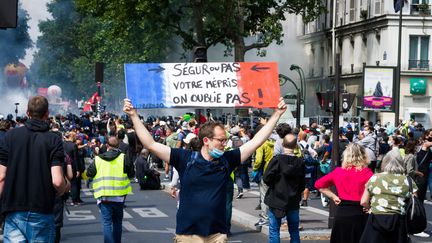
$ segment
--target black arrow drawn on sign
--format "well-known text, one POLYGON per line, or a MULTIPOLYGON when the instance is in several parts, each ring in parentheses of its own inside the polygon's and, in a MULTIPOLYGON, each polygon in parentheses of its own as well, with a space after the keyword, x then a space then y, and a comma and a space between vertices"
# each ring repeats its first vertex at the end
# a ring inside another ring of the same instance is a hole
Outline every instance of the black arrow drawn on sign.
POLYGON ((161 66, 156 67, 158 68, 152 68, 147 70, 150 71, 154 71, 158 73, 159 73, 165 70, 166 69, 161 66))
POLYGON ((271 68, 269 67, 258 67, 258 64, 255 65, 250 69, 257 72, 260 72, 262 70, 267 70, 271 68))

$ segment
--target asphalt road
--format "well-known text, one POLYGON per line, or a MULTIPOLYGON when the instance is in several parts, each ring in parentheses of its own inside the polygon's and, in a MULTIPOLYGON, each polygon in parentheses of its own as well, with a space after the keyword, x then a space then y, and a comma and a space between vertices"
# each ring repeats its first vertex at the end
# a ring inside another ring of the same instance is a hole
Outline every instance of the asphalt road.
MULTIPOLYGON (((163 191, 139 191, 137 184, 133 184, 133 195, 128 196, 126 203, 127 206, 124 211, 123 229, 122 242, 172 242, 175 230, 176 201, 163 191)), ((81 206, 68 206, 70 214, 65 213, 64 224, 62 231, 62 242, 103 242, 103 237, 99 211, 95 201, 92 196, 90 191, 84 190, 82 193, 82 198, 86 203, 81 206)), ((267 242, 267 236, 259 232, 244 228, 238 225, 233 225, 232 230, 233 235, 229 238, 229 242, 267 242)))
MULTIPOLYGON (((156 242, 160 243, 169 242, 173 242, 173 238, 175 230, 176 202, 165 191, 140 191, 137 184, 133 184, 133 190, 134 194, 127 197, 126 205, 123 223, 123 229, 122 242, 156 242)), ((103 236, 99 210, 91 193, 88 189, 84 189, 82 193, 82 198, 86 203, 81 206, 68 206, 69 214, 65 212, 64 225, 62 232, 62 242, 68 243, 85 242, 103 242, 103 236)), ((233 235, 229 237, 229 242, 233 243, 238 242, 258 243, 267 242, 267 236, 257 231, 251 230, 240 225, 233 224, 231 230, 233 235)), ((325 241, 301 241, 306 243, 323 242, 325 241)), ((289 240, 284 240, 281 242, 289 242, 289 240)))
MULTIPOLYGON (((176 202, 165 191, 140 191, 137 184, 133 184, 133 195, 128 196, 126 203, 127 206, 124 211, 123 229, 122 242, 172 242, 175 230, 176 202)), ((62 232, 62 242, 70 243, 83 242, 103 242, 103 237, 99 210, 93 197, 91 192, 87 189, 83 189, 82 194, 82 198, 86 203, 81 206, 68 206, 69 214, 65 212, 64 225, 62 232)), ((234 234, 229 238, 229 242, 244 242, 257 243, 267 242, 267 236, 257 231, 251 230, 240 225, 233 224, 231 231, 234 234)), ((425 205, 428 217, 428 228, 425 232, 432 233, 432 202, 426 202, 425 205)), ((319 199, 313 197, 309 202, 310 207, 328 210, 320 205, 319 199)), ((432 237, 428 238, 423 238, 413 237, 413 242, 432 242, 432 237)), ((301 241, 306 243, 321 242, 327 242, 325 241, 301 241)), ((284 240, 281 242, 289 242, 289 240, 284 240)))

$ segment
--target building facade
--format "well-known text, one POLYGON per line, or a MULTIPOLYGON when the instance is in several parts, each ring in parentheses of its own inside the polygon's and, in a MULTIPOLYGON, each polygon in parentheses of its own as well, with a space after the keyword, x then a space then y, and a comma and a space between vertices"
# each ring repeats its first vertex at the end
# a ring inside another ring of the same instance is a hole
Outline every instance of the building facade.
MULTIPOLYGON (((378 112, 362 112, 363 80, 363 67, 368 66, 397 66, 398 50, 399 15, 393 9, 393 0, 335 0, 325 0, 328 12, 313 22, 304 25, 301 17, 297 17, 296 26, 297 37, 304 45, 308 63, 303 69, 307 80, 307 96, 305 111, 305 116, 326 115, 319 107, 315 92, 334 88, 334 52, 339 53, 341 62, 341 83, 346 91, 357 94, 357 96, 349 115, 353 116, 360 115, 367 119, 393 123, 394 119, 394 113, 378 112)), ((430 10, 432 6, 425 0, 413 0, 403 8, 401 56, 400 105, 400 119, 408 120, 412 118, 429 128, 432 124, 430 114, 432 107, 431 97, 432 93, 432 70, 428 52, 431 48, 432 18, 430 10)))

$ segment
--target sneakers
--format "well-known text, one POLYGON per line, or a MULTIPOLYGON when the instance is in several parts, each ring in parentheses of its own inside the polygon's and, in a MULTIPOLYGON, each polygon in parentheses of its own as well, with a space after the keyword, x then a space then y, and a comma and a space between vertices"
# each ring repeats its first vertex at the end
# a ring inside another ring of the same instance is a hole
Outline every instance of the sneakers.
POLYGON ((262 226, 268 224, 268 220, 267 220, 260 218, 258 222, 254 224, 256 225, 254 226, 262 226))
POLYGON ((268 216, 263 214, 264 213, 260 213, 259 216, 261 218, 265 220, 268 220, 268 216))
POLYGON ((236 196, 236 199, 241 199, 243 197, 243 193, 241 192, 237 194, 239 195, 236 196))
POLYGON ((414 234, 414 236, 423 238, 427 238, 431 236, 427 233, 423 232, 420 233, 414 234))

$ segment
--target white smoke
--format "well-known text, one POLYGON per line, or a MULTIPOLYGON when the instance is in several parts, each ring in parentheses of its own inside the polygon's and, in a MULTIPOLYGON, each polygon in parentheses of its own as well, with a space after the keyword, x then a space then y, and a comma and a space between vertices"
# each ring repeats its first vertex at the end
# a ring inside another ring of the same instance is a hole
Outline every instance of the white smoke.
POLYGON ((18 116, 23 116, 26 114, 27 108, 28 99, 28 95, 20 91, 9 91, 5 94, 1 95, 0 102, 0 115, 4 115, 5 119, 8 114, 12 114, 15 119, 15 115, 16 103, 19 103, 18 108, 18 116))
MULTIPOLYGON (((29 34, 33 43, 36 43, 37 37, 41 34, 38 26, 39 22, 47 19, 52 17, 47 10, 46 4, 51 0, 38 0, 36 1, 21 1, 23 8, 28 12, 30 19, 28 22, 29 28, 29 34)), ((26 55, 23 60, 19 60, 23 63, 29 68, 33 60, 33 55, 36 51, 36 47, 27 50, 26 55)))

